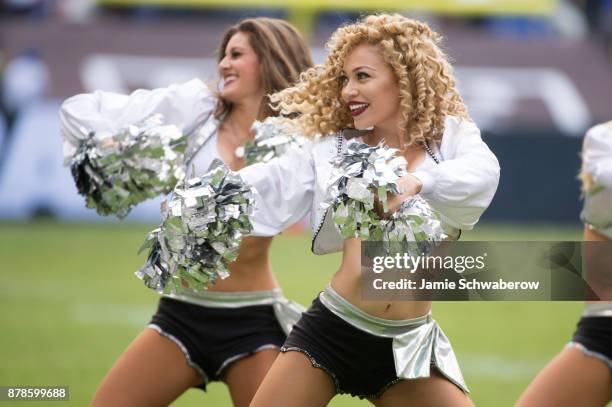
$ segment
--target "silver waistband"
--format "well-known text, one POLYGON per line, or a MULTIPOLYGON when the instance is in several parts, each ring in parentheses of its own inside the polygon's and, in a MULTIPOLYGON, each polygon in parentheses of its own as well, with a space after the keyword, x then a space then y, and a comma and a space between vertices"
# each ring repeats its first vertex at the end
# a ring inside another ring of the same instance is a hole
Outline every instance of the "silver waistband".
POLYGON ((422 325, 426 324, 432 321, 431 312, 420 317, 404 320, 390 320, 376 317, 366 313, 341 297, 329 284, 324 291, 319 294, 320 301, 332 312, 350 324, 361 330, 376 336, 387 337, 395 337, 422 325))
POLYGON ((608 302, 604 302, 602 303, 591 303, 587 304, 583 313, 582 314, 583 317, 612 317, 612 303, 608 302))
POLYGON ((233 309, 251 306, 266 305, 272 305, 276 317, 284 332, 288 334, 299 319, 305 308, 301 305, 284 297, 282 290, 277 288, 272 290, 258 291, 222 292, 217 291, 187 292, 179 294, 171 294, 163 295, 166 297, 200 306, 212 308, 218 308, 233 309))
POLYGON ((208 307, 215 308, 239 308, 248 306, 265 305, 271 305, 279 299, 283 298, 282 289, 277 289, 261 291, 249 291, 227 292, 213 291, 191 292, 186 292, 179 294, 168 294, 164 296, 177 300, 208 307))
POLYGON ((340 296, 329 284, 319 297, 322 304, 338 317, 359 329, 375 336, 393 338, 392 345, 396 373, 399 378, 413 379, 430 377, 431 364, 434 363, 438 370, 449 380, 465 392, 469 392, 462 375, 456 357, 448 339, 430 313, 416 318, 405 320, 389 320, 376 317, 368 314, 353 305, 340 296))

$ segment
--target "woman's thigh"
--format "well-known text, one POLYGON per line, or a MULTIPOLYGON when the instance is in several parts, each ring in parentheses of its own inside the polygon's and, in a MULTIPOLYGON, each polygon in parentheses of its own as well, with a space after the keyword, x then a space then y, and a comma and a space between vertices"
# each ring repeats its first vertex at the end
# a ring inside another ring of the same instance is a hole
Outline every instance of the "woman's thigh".
POLYGON ((331 376, 321 369, 313 367, 308 357, 300 352, 291 351, 279 354, 257 391, 250 406, 255 407, 285 407, 289 405, 293 407, 311 407, 326 406, 336 393, 334 382, 331 376))
POLYGON ((605 406, 612 398, 612 374, 610 368, 600 360, 586 355, 576 348, 570 347, 565 349, 558 355, 540 372, 522 395, 516 405, 518 407, 529 407, 536 406, 541 407, 554 406, 565 407, 576 407, 605 406))
POLYGON ((229 365, 223 377, 223 381, 228 385, 234 407, 248 407, 257 390, 279 353, 278 349, 273 348, 259 351, 253 354, 240 359, 229 365))
POLYGON ((191 387, 202 384, 203 379, 196 370, 189 366, 183 353, 176 343, 150 329, 145 329, 132 342, 115 363, 98 388, 92 402, 92 406, 148 406, 167 406, 185 391, 191 387))
POLYGON ((474 404, 464 392, 434 369, 432 369, 432 374, 430 378, 403 380, 395 384, 383 393, 380 398, 369 400, 378 407, 422 406, 474 407, 474 404))

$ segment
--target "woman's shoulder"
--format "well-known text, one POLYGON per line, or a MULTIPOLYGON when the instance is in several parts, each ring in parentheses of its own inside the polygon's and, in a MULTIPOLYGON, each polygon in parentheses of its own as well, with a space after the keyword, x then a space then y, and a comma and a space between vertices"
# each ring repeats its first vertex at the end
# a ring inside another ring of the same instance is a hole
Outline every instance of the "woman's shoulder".
POLYGON ((480 131, 476 124, 470 119, 468 118, 457 116, 452 116, 448 115, 445 119, 443 139, 447 137, 457 137, 469 132, 476 132, 480 133, 480 131))
POLYGON ((591 181, 586 184, 595 184, 585 189, 596 189, 594 185, 604 186, 608 188, 612 188, 612 121, 597 125, 588 130, 585 136, 584 140, 582 156, 583 163, 582 176, 591 181))
POLYGON ((585 136, 584 143, 584 149, 585 153, 607 153, 608 155, 612 154, 612 121, 596 125, 588 130, 585 136))
POLYGON ((481 138, 480 131, 476 124, 471 120, 467 118, 456 116, 447 116, 444 123, 444 132, 441 140, 437 142, 437 146, 447 154, 451 151, 453 151, 461 144, 467 142, 482 142, 481 138))
POLYGON ((474 157, 484 158, 488 164, 499 167, 499 162, 483 138, 477 125, 471 120, 467 118, 457 117, 451 116, 446 119, 445 125, 445 129, 442 140, 437 145, 444 160, 452 159, 467 155, 474 157))

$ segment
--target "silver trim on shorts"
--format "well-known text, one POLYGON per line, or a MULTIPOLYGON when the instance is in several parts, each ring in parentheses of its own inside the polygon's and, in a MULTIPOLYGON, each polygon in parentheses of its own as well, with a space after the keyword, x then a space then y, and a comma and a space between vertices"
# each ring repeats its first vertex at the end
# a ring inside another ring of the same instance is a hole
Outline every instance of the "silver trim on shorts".
POLYGON ((587 303, 585 309, 582 314, 583 317, 612 317, 612 303, 608 302, 603 302, 599 303, 587 303))

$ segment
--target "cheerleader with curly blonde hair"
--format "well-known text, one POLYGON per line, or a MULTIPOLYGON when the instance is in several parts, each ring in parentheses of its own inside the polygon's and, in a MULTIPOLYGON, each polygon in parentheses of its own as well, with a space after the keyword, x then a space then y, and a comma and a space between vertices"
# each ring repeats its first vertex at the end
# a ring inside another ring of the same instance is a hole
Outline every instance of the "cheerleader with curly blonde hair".
POLYGON ((350 104, 341 94, 348 77, 343 70, 347 58, 356 48, 370 45, 370 49, 374 48, 394 74, 400 103, 393 106, 401 111, 401 119, 395 132, 399 135, 399 147, 408 148, 432 142, 439 143, 444 133, 445 121, 448 116, 469 119, 466 108, 456 88, 452 68, 440 46, 441 36, 430 29, 426 24, 397 15, 382 15, 366 17, 362 23, 349 25, 337 31, 328 43, 330 52, 325 65, 311 68, 302 74, 302 81, 296 86, 272 95, 271 99, 284 114, 308 112, 297 119, 307 135, 334 133, 356 125, 350 104))
POLYGON ((499 181, 499 163, 481 137, 458 93, 448 59, 440 48, 440 37, 425 24, 399 15, 376 15, 338 29, 329 43, 329 56, 323 65, 307 70, 296 85, 270 96, 273 105, 282 115, 293 118, 312 142, 300 150, 291 151, 269 162, 257 164, 238 171, 243 180, 254 187, 257 210, 251 217, 256 235, 275 234, 294 216, 310 208, 314 234, 311 249, 316 255, 342 251, 342 262, 328 285, 294 327, 252 402, 251 406, 324 406, 338 393, 346 393, 369 400, 378 406, 417 405, 472 405, 454 353, 447 338, 431 315, 431 301, 370 301, 361 297, 361 242, 359 238, 344 239, 335 228, 331 206, 322 205, 328 198, 328 185, 334 169, 332 161, 344 155, 353 138, 373 147, 382 143, 395 148, 407 159, 407 174, 399 179, 401 194, 388 198, 389 209, 392 213, 418 193, 439 215, 444 232, 452 239, 458 238, 462 229, 472 229, 491 202, 499 181))
MULTIPOLYGON (((341 223, 329 200, 330 182, 336 178, 344 159, 366 161, 354 151, 369 151, 384 175, 393 172, 398 194, 387 199, 389 213, 403 211, 416 201, 420 207, 416 222, 429 226, 418 230, 420 239, 438 240, 443 235, 456 240, 463 229, 472 229, 491 202, 499 181, 499 164, 469 117, 456 89, 450 64, 439 46, 440 37, 423 23, 397 15, 368 16, 361 21, 338 29, 329 43, 330 53, 324 65, 304 72, 296 86, 270 96, 273 106, 284 116, 293 118, 312 141, 299 148, 290 149, 272 160, 251 165, 238 171, 240 182, 236 191, 249 191, 246 197, 258 209, 248 215, 254 236, 274 236, 309 210, 314 234, 311 247, 315 255, 342 251, 342 262, 326 288, 303 314, 285 341, 279 354, 251 402, 251 406, 324 406, 339 392, 370 400, 376 406, 433 405, 472 406, 458 363, 448 339, 431 315, 431 301, 371 300, 362 298, 361 240, 350 233, 341 235, 333 222, 341 223), (378 147, 381 143, 397 149, 406 160, 395 159, 385 167, 388 150, 378 147)), ((216 216, 218 207, 208 205, 196 214, 203 217, 216 216)), ((343 226, 353 230, 361 228, 352 217, 346 215, 343 226)), ((372 196, 364 176, 356 192, 372 196)), ((412 225, 405 224, 400 238, 410 239, 412 225)), ((368 212, 369 216, 381 223, 379 214, 368 212)), ((227 228, 238 227, 230 221, 227 228)))

